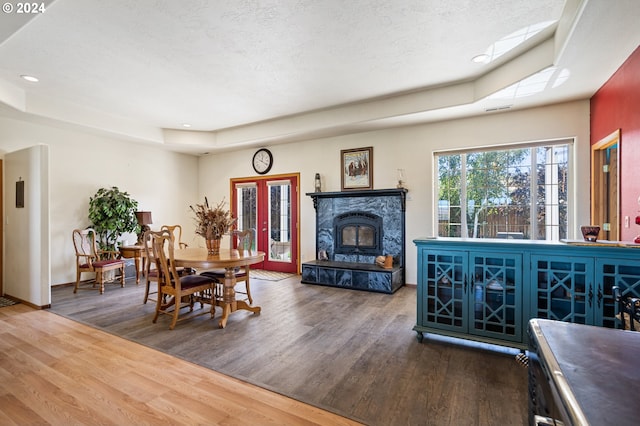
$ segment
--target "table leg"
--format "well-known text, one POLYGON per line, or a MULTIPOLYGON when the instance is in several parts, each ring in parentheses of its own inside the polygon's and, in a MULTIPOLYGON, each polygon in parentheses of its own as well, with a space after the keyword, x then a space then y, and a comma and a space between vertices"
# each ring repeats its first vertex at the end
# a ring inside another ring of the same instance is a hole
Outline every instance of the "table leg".
POLYGON ((247 310, 255 314, 259 314, 262 309, 258 306, 251 306, 243 301, 237 301, 235 298, 235 290, 234 288, 236 284, 235 268, 231 267, 232 268, 226 268, 225 273, 222 307, 222 317, 219 322, 219 327, 223 329, 226 325, 228 317, 231 313, 237 310, 247 310))
POLYGON ((136 284, 139 284, 140 278, 140 257, 136 256, 135 255, 134 259, 136 271, 136 284))

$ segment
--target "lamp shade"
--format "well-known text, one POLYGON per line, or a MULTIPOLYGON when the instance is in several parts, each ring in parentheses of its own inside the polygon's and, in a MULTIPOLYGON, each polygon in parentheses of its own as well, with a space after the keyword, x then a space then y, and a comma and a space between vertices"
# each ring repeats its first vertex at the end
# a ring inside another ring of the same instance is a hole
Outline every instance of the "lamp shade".
POLYGON ((136 217, 139 224, 140 225, 148 225, 153 223, 152 220, 152 215, 150 211, 137 211, 139 212, 135 212, 136 217))

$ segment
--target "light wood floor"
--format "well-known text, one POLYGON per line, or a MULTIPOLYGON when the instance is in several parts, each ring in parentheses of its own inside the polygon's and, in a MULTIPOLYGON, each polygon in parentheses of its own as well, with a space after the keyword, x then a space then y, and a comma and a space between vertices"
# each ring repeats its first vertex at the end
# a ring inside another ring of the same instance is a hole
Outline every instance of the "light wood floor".
POLYGON ((86 425, 205 424, 250 425, 356 425, 353 421, 255 386, 141 345, 86 326, 46 311, 39 311, 20 304, 0 309, 0 425, 61 425, 82 424, 86 425), (168 367, 161 372, 160 365, 168 367))
POLYGON ((151 323, 154 307, 152 303, 142 305, 143 285, 136 286, 130 279, 124 289, 116 285, 107 286, 104 296, 96 290, 87 290, 74 294, 70 287, 53 287, 51 311, 221 373, 372 426, 422 425, 523 425, 527 419, 527 371, 516 362, 513 356, 437 342, 429 339, 419 343, 413 330, 416 320, 416 287, 404 287, 392 295, 301 284, 299 276, 277 282, 251 280, 254 303, 263 309, 259 316, 241 310, 230 315, 226 329, 217 328, 220 308, 213 320, 205 315, 179 322, 174 331, 168 329, 170 318, 162 316, 156 324, 151 323))

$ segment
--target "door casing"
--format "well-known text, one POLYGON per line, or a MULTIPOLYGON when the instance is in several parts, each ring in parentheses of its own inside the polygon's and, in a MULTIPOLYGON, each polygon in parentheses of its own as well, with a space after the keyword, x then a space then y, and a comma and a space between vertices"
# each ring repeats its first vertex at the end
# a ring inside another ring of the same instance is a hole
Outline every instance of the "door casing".
MULTIPOLYGON (((300 228, 299 224, 300 214, 300 196, 299 191, 300 173, 291 173, 289 174, 283 174, 263 176, 254 176, 230 179, 230 194, 232 213, 237 218, 237 195, 235 190, 236 184, 245 184, 255 182, 262 182, 265 186, 267 182, 272 181, 291 180, 292 184, 291 201, 292 206, 291 217, 291 233, 292 241, 291 250, 293 270, 287 272, 294 272, 300 275, 300 228)), ((274 268, 266 267, 265 262, 255 265, 256 268, 263 268, 269 270, 276 270, 279 268, 274 268)), ((255 233, 260 233, 261 230, 259 226, 255 233)), ((268 251, 264 259, 268 258, 268 251)))
POLYGON ((610 231, 601 229, 600 239, 618 241, 621 234, 619 215, 620 209, 620 183, 619 178, 620 150, 620 128, 609 135, 592 145, 591 156, 591 224, 600 226, 604 223, 610 223, 610 231), (603 168, 607 163, 608 156, 608 172, 603 172, 603 168))

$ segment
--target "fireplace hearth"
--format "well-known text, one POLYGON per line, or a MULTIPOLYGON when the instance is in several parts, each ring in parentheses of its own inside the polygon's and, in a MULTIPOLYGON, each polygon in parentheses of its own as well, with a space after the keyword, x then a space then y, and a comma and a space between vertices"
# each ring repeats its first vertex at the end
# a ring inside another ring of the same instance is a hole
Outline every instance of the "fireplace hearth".
POLYGON ((316 193, 308 193, 313 199, 316 212, 316 253, 322 253, 321 259, 302 263, 302 282, 306 284, 316 284, 388 293, 393 293, 404 284, 405 252, 405 223, 406 189, 391 189, 316 193), (376 257, 391 255, 393 259, 393 267, 387 270, 375 264, 376 257))

